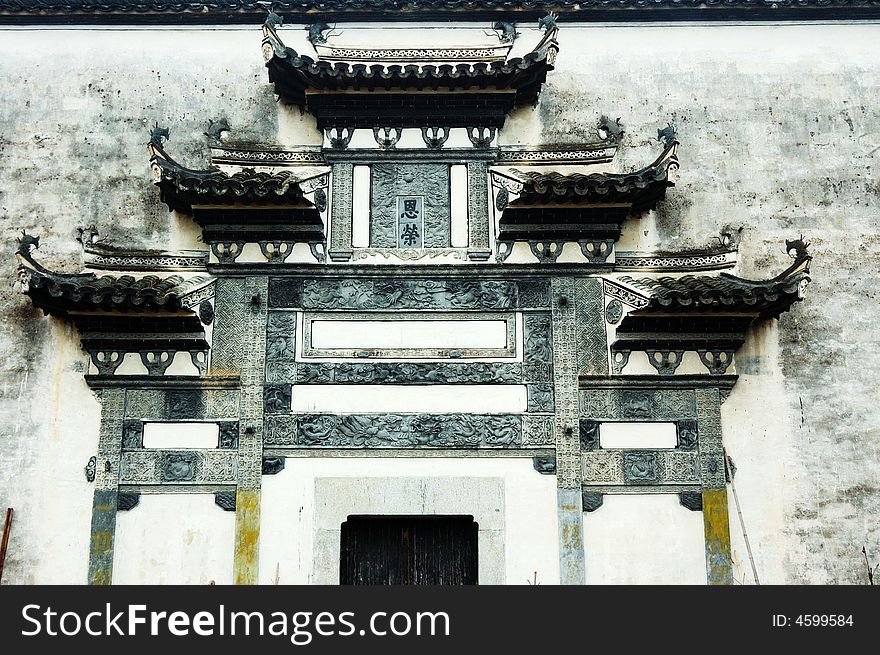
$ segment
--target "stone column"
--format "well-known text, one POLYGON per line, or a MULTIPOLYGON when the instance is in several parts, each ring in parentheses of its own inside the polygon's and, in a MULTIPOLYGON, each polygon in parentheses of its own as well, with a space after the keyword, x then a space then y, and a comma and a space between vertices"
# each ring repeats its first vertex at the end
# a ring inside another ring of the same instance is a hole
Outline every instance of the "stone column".
POLYGON ((704 526, 707 581, 709 585, 725 585, 733 583, 732 564, 732 552, 730 535, 723 442, 722 442, 720 408, 721 398, 719 389, 701 389, 696 391, 697 419, 699 442, 699 455, 704 526))
POLYGON ((330 218, 330 246, 328 252, 331 261, 348 261, 352 258, 353 184, 353 163, 333 163, 331 171, 332 175, 331 207, 330 218))
POLYGON ((488 163, 480 161, 467 163, 468 222, 468 256, 470 260, 485 261, 490 257, 489 230, 490 218, 488 192, 488 163))
POLYGON ((573 277, 553 278, 551 299, 553 340, 553 373, 555 397, 554 432, 556 451, 557 469, 560 567, 560 584, 584 584, 585 580, 583 542, 582 483, 579 436, 577 430, 579 412, 578 401, 575 284, 573 277))
POLYGON ((88 583, 92 585, 111 585, 112 576, 116 518, 118 498, 118 484, 126 393, 124 389, 112 388, 99 390, 97 394, 101 405, 101 419, 99 436, 89 552, 88 583))
POLYGON ((264 276, 247 277, 244 283, 243 329, 236 335, 241 342, 241 394, 240 403, 238 481, 236 497, 236 514, 234 567, 233 571, 235 584, 249 585, 257 583, 258 567, 264 412, 264 389, 267 311, 268 305, 268 278, 264 276))

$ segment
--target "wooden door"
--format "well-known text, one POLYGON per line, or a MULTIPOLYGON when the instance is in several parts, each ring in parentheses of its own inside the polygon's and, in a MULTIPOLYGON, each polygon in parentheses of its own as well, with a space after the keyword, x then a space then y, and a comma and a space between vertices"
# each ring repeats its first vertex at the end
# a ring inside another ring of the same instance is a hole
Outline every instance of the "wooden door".
POLYGON ((375 516, 371 517, 350 517, 342 524, 341 537, 340 585, 477 585, 477 541, 478 527, 471 516, 420 516, 414 517, 375 516))

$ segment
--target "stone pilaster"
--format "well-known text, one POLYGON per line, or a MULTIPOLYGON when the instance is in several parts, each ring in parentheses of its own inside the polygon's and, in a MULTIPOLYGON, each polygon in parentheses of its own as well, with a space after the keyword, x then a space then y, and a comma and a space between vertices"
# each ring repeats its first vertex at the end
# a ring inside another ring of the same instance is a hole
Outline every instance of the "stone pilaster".
POLYGON ((112 575, 116 518, 120 470, 121 448, 125 410, 125 389, 104 389, 97 392, 101 406, 101 419, 98 446, 89 553, 88 581, 90 585, 111 585, 112 575))

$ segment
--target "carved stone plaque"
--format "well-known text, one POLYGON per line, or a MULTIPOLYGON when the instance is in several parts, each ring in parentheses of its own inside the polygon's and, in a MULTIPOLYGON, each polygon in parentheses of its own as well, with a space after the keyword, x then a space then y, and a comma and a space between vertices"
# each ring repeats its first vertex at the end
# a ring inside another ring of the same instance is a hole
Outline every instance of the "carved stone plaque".
POLYGON ((397 245, 401 248, 423 248, 424 222, 423 218, 424 206, 424 199, 420 196, 397 196, 397 245))

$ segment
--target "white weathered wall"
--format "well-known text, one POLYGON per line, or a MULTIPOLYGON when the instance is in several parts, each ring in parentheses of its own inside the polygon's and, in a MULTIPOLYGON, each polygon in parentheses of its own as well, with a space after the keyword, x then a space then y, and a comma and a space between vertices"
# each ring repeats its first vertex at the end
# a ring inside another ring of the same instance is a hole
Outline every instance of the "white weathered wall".
POLYGON ((324 458, 310 458, 287 458, 285 468, 279 474, 263 478, 259 583, 293 584, 338 582, 338 529, 349 514, 442 514, 473 515, 479 524, 480 583, 527 584, 537 574, 539 584, 559 583, 555 477, 537 474, 530 458, 324 458), (489 554, 501 551, 502 557, 485 557, 487 540, 492 542, 489 554))
POLYGON ((676 494, 646 494, 642 495, 605 495, 601 508, 584 515, 584 544, 586 579, 587 584, 683 584, 706 585, 706 574, 702 514, 681 507, 676 494))
POLYGON ((215 504, 213 494, 168 494, 156 495, 142 494, 138 505, 131 510, 118 513, 113 571, 113 584, 167 584, 220 585, 233 583, 233 564, 235 513, 223 510, 215 504))

